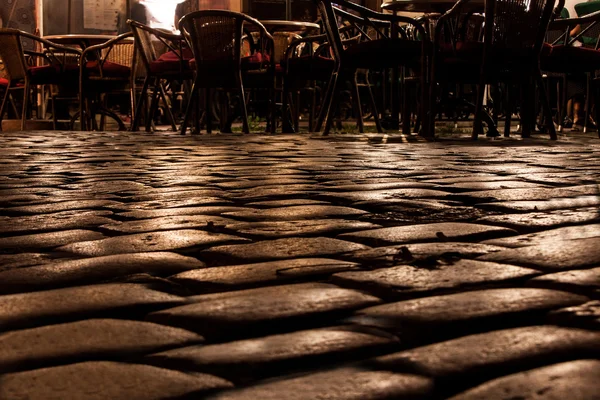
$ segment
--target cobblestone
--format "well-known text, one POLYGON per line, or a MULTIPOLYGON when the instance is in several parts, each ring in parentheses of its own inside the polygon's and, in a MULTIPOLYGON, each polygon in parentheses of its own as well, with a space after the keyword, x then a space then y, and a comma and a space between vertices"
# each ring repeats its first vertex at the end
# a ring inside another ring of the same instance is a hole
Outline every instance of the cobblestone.
POLYGON ((598 392, 600 270, 600 141, 589 134, 561 135, 556 143, 543 138, 422 141, 412 136, 207 135, 186 137, 172 132, 3 132, 0 136, 0 399, 105 399, 118 400, 186 398, 290 400, 325 398, 339 400, 411 399, 594 398, 598 392))

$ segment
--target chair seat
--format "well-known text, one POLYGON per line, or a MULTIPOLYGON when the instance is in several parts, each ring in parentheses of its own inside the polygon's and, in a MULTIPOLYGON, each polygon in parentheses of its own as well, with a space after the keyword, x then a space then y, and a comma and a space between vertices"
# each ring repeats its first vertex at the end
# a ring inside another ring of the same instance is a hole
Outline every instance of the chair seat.
POLYGON ((9 81, 8 80, 4 78, 0 78, 0 86, 2 86, 7 87, 9 83, 9 81))
POLYGON ((418 41, 399 39, 386 39, 382 40, 375 40, 359 43, 348 48, 343 54, 342 65, 354 68, 379 68, 392 67, 400 65, 414 65, 418 63, 422 52, 422 42, 418 41))
POLYGON ((77 82, 79 78, 79 67, 75 64, 69 64, 63 67, 59 65, 49 65, 30 67, 28 69, 28 73, 30 77, 30 84, 64 84, 70 82, 77 82))
POLYGON ((311 56, 303 56, 299 57, 288 59, 288 76, 295 80, 305 80, 309 79, 314 80, 328 80, 330 77, 335 67, 335 61, 332 59, 320 56, 313 57, 311 56))
POLYGON ((241 66, 242 70, 254 70, 264 68, 268 64, 270 60, 270 56, 267 54, 263 54, 260 52, 255 52, 253 55, 247 56, 241 58, 241 66))
POLYGON ((554 45, 548 55, 541 57, 541 67, 544 71, 565 73, 588 72, 600 68, 600 51, 590 48, 559 45, 554 45))
POLYGON ((181 72, 190 71, 191 69, 189 60, 170 59, 162 60, 159 59, 150 63, 149 64, 150 72, 153 74, 165 75, 166 74, 178 74, 181 72))
MULTIPOLYGON (((109 61, 105 61, 102 65, 102 76, 110 78, 122 78, 126 79, 130 77, 131 73, 131 68, 128 66, 116 63, 109 61)), ((86 69, 88 73, 92 76, 96 75, 96 76, 100 75, 100 67, 99 62, 95 60, 96 61, 88 61, 86 64, 86 69)))
POLYGON ((159 57, 158 56, 158 60, 163 61, 167 61, 174 60, 178 61, 182 59, 185 60, 189 60, 193 58, 194 58, 192 50, 188 48, 183 48, 180 53, 178 52, 173 51, 169 51, 163 54, 159 57))

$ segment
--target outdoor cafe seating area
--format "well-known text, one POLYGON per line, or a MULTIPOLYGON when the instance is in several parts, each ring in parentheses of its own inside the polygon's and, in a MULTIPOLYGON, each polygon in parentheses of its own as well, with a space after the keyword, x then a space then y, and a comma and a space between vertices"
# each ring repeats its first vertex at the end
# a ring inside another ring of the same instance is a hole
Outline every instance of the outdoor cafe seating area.
POLYGON ((600 57, 599 42, 600 0, 590 2, 576 10, 582 14, 567 17, 563 11, 564 1, 534 0, 388 0, 375 9, 345 0, 314 0, 316 18, 312 21, 261 19, 240 11, 201 9, 184 13, 171 30, 129 17, 122 23, 125 28, 112 34, 68 33, 41 36, 9 27, 0 28, 0 129, 12 126, 23 131, 44 122, 49 128, 67 130, 145 130, 169 129, 184 134, 223 132, 320 132, 325 134, 348 127, 355 132, 400 132, 434 139, 441 121, 456 127, 459 121, 468 121, 474 139, 480 136, 519 135, 526 137, 537 131, 556 139, 568 114, 569 84, 575 78, 583 83, 583 131, 592 129, 593 120, 600 121, 599 84, 600 57))

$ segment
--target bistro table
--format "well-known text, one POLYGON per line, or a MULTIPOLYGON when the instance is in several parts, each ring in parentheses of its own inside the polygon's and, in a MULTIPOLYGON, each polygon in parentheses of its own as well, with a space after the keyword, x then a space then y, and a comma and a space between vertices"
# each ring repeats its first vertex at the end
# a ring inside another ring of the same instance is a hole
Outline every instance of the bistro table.
MULTIPOLYGON (((384 2, 381 6, 382 10, 396 12, 404 11, 405 12, 434 13, 442 14, 451 9, 457 2, 457 0, 391 0, 384 2)), ((485 0, 470 0, 462 6, 471 11, 480 9, 483 11, 485 0)))
POLYGON ((315 23, 302 21, 275 20, 260 20, 260 21, 270 33, 277 32, 307 33, 311 33, 320 29, 319 25, 315 23))
POLYGON ((103 43, 117 36, 113 35, 97 34, 61 34, 59 35, 51 35, 45 36, 42 38, 58 44, 67 45, 78 45, 82 49, 95 45, 103 43))
MULTIPOLYGON (((438 19, 441 15, 450 10, 459 0, 390 0, 384 2, 381 6, 382 10, 386 11, 390 11, 396 14, 399 12, 410 12, 426 14, 427 19, 429 22, 427 29, 429 32, 433 32, 438 19)), ((466 13, 479 12, 484 12, 485 0, 471 0, 462 4, 462 11, 466 13)), ((483 112, 483 120, 487 122, 491 131, 496 131, 496 125, 488 112, 483 112)))

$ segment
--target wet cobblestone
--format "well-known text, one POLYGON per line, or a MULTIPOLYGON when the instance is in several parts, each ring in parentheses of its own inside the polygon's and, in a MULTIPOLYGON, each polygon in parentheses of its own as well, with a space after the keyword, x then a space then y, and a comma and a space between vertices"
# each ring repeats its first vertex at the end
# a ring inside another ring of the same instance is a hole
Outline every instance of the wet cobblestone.
POLYGON ((240 399, 440 399, 553 398, 594 399, 600 391, 600 311, 600 142, 588 136, 562 138, 553 144, 544 139, 483 141, 444 140, 437 142, 390 140, 381 136, 227 135, 183 136, 167 133, 3 132, 0 138, 0 399, 164 399, 187 398, 240 399))

